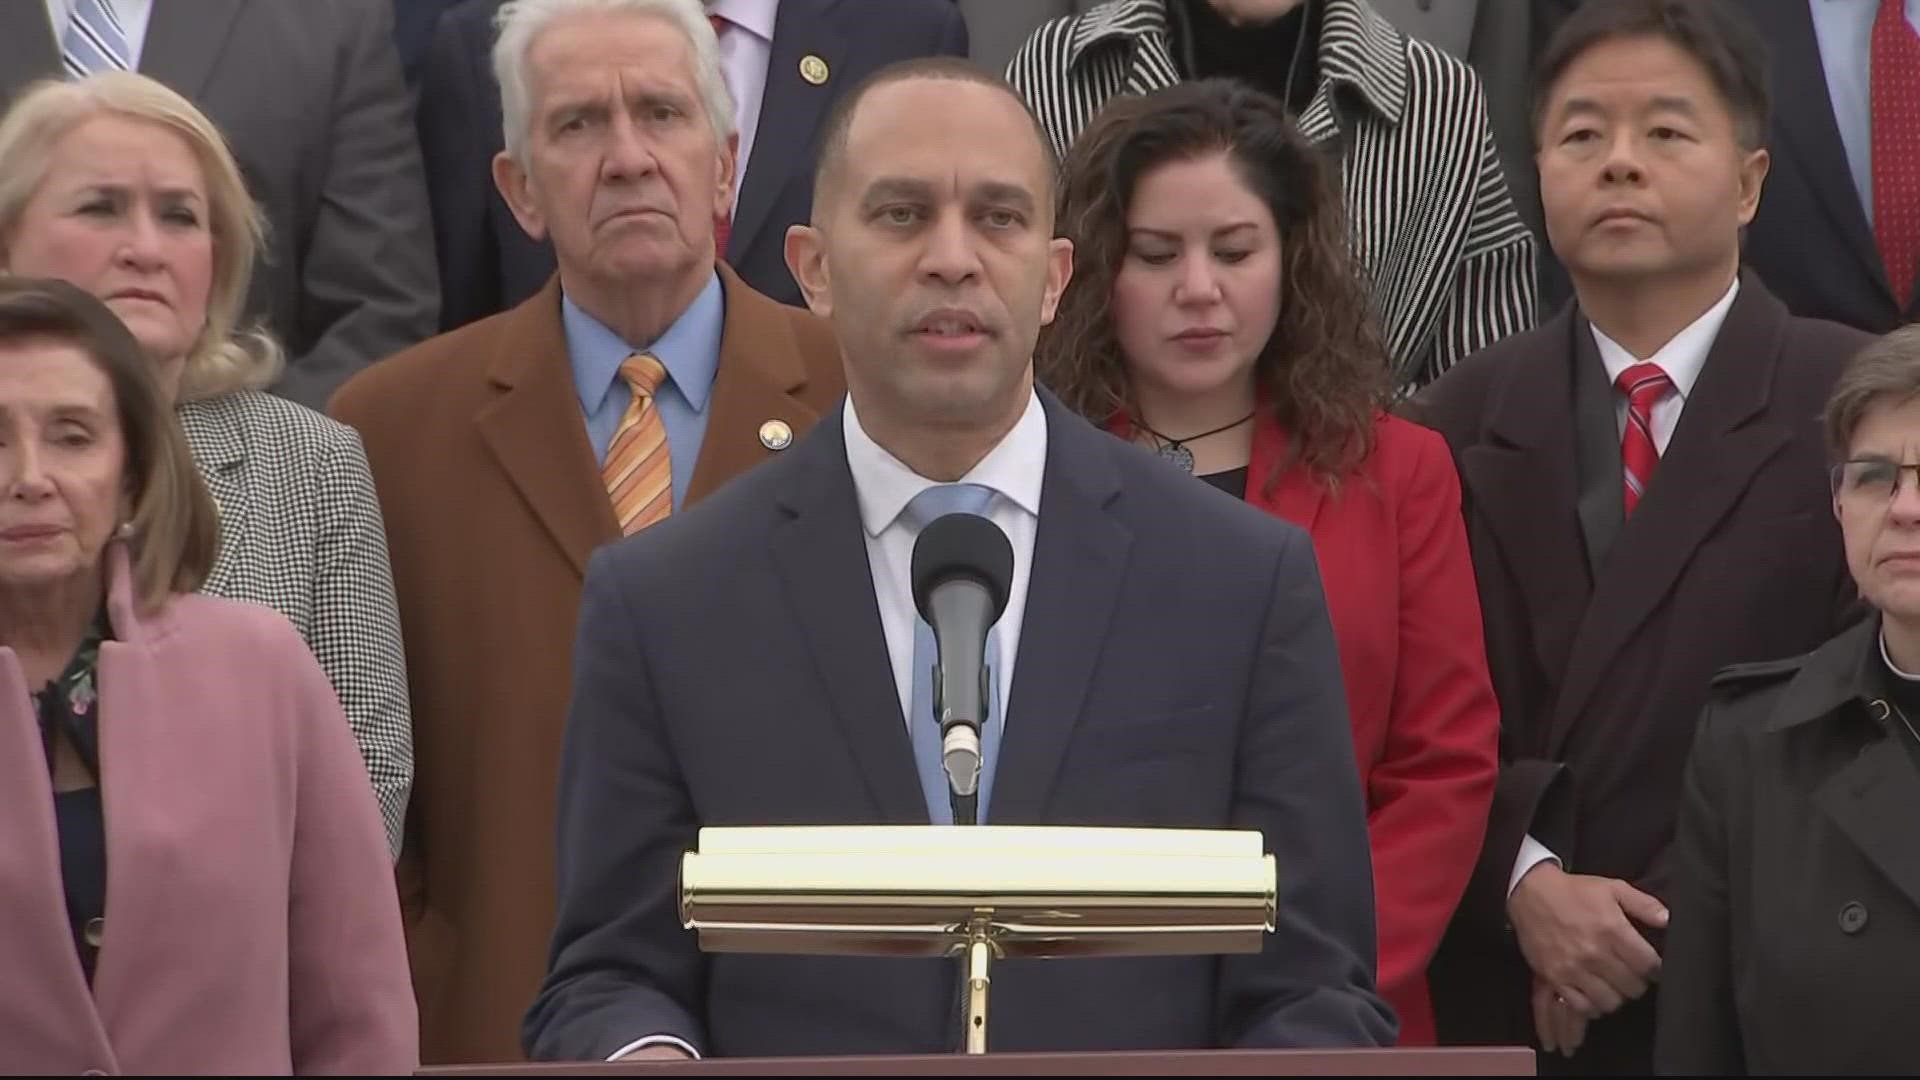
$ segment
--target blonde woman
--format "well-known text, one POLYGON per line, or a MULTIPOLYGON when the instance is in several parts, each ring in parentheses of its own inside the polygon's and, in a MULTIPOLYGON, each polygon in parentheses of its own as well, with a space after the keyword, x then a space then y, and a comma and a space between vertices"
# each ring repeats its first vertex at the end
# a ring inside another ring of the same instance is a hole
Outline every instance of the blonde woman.
POLYGON ((120 317, 146 352, 163 395, 173 403, 197 467, 220 509, 220 551, 200 591, 269 606, 285 615, 305 639, 340 698, 378 796, 391 852, 397 852, 412 775, 411 729, 403 653, 382 520, 362 446, 352 430, 302 406, 263 393, 283 364, 280 348, 266 334, 237 325, 262 243, 262 220, 220 131, 188 101, 154 80, 134 73, 109 73, 70 82, 42 82, 25 90, 0 121, 0 273, 65 279, 93 293, 120 317))

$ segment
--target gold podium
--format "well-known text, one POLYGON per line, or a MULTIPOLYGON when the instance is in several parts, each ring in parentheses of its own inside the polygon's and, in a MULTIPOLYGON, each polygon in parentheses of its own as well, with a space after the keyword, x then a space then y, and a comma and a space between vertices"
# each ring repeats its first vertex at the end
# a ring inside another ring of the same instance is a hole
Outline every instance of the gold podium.
POLYGON ((680 909, 683 926, 697 932, 700 948, 707 952, 902 957, 965 956, 967 1053, 985 1053, 990 965, 993 959, 1255 953, 1275 926, 1277 869, 1258 832, 1240 831, 1034 826, 790 826, 703 829, 681 866, 680 909))

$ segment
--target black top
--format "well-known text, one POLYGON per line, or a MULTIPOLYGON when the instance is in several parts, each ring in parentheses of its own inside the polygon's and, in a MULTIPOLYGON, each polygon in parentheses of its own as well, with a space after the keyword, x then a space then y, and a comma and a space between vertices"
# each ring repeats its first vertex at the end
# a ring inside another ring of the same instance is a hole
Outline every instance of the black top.
POLYGON ((93 623, 66 669, 34 697, 51 778, 53 772, 56 729, 75 750, 97 783, 54 796, 64 890, 75 944, 87 979, 92 980, 104 912, 106 881, 104 821, 98 778, 99 774, 96 674, 100 644, 108 635, 104 611, 93 623))
POLYGON ((1201 475, 1200 479, 1237 498, 1244 500, 1247 486, 1249 467, 1243 466, 1236 469, 1201 475))
POLYGON ((1233 26, 1205 0, 1173 0, 1169 5, 1170 36, 1176 61, 1188 78, 1230 77, 1240 79, 1284 102, 1295 116, 1307 108, 1317 84, 1318 0, 1307 0, 1285 15, 1264 24, 1233 26))

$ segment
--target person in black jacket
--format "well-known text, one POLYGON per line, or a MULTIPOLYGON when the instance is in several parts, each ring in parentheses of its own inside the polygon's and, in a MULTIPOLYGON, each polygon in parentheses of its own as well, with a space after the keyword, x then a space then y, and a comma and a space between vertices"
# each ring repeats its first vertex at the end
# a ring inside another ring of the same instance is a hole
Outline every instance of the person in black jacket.
POLYGON ((1728 668, 1716 678, 1689 760, 1677 833, 1655 1058, 1658 1071, 1693 1075, 1798 1073, 1813 1075, 1910 1072, 1914 1064, 1912 973, 1920 966, 1920 684, 1920 326, 1875 341, 1854 358, 1835 386, 1826 414, 1833 496, 1851 574, 1873 613, 1804 657, 1728 668))

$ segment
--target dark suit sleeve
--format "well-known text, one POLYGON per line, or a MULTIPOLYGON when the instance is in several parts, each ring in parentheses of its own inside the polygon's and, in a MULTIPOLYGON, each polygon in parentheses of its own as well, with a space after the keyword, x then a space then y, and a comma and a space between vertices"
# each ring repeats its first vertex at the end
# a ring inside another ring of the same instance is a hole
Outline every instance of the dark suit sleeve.
POLYGON ((484 96, 498 94, 487 64, 488 52, 485 22, 475 16, 487 9, 462 5, 440 21, 423 63, 417 110, 417 123, 432 217, 435 250, 441 284, 440 329, 450 330, 503 310, 496 247, 491 238, 489 207, 494 191, 490 162, 503 136, 488 125, 497 112, 484 96))
POLYGON ((705 965, 694 938, 679 925, 677 898, 680 856, 696 843, 696 819, 665 734, 643 645, 646 626, 625 603, 614 549, 601 549, 588 564, 575 648, 574 681, 559 774, 557 912, 548 975, 524 1023, 523 1045, 533 1060, 602 1060, 638 1038, 673 1035, 706 1052, 699 1004, 705 997, 705 965))
POLYGON ((1221 1045, 1259 1047, 1359 1047, 1392 1045, 1397 1029, 1391 1010, 1375 991, 1376 936, 1366 811, 1359 784, 1338 655, 1310 539, 1290 526, 1277 564, 1246 707, 1236 771, 1232 819, 1235 827, 1259 829, 1278 866, 1278 908, 1275 928, 1260 955, 1226 957, 1221 964, 1218 1016, 1221 1045))
POLYGON ((1745 1071, 1731 975, 1727 863, 1730 848, 1729 817, 1736 807, 1737 735, 1711 704, 1697 732, 1687 768, 1673 852, 1673 872, 1668 901, 1670 910, 1659 992, 1655 1063, 1658 1073, 1687 1075, 1743 1075, 1745 1071))
POLYGON ((292 258, 298 252, 302 300, 298 340, 314 344, 292 360, 275 391, 320 410, 334 389, 355 372, 435 333, 439 299, 437 274, 432 257, 429 214, 411 108, 392 37, 392 10, 385 0, 348 5, 335 14, 343 36, 324 174, 315 181, 319 189, 315 215, 302 248, 294 238, 280 238, 276 248, 292 258))
MULTIPOLYGON (((1572 859, 1573 809, 1563 764, 1516 755, 1503 730, 1498 771, 1484 841, 1454 923, 1488 939, 1512 943, 1505 903, 1511 874, 1525 837, 1531 834, 1564 859, 1572 859)), ((1451 370, 1418 393, 1402 410, 1405 417, 1439 432, 1449 447, 1461 485, 1461 517, 1472 528, 1474 496, 1460 462, 1461 448, 1472 444, 1484 413, 1494 368, 1490 357, 1481 355, 1451 370)), ((1500 596, 1484 587, 1488 579, 1477 566, 1488 655, 1495 655, 1494 635, 1508 618, 1497 606, 1500 596)), ((1497 692, 1502 686, 1496 670, 1494 682, 1497 692)), ((1503 714, 1511 703, 1501 700, 1503 714)))

